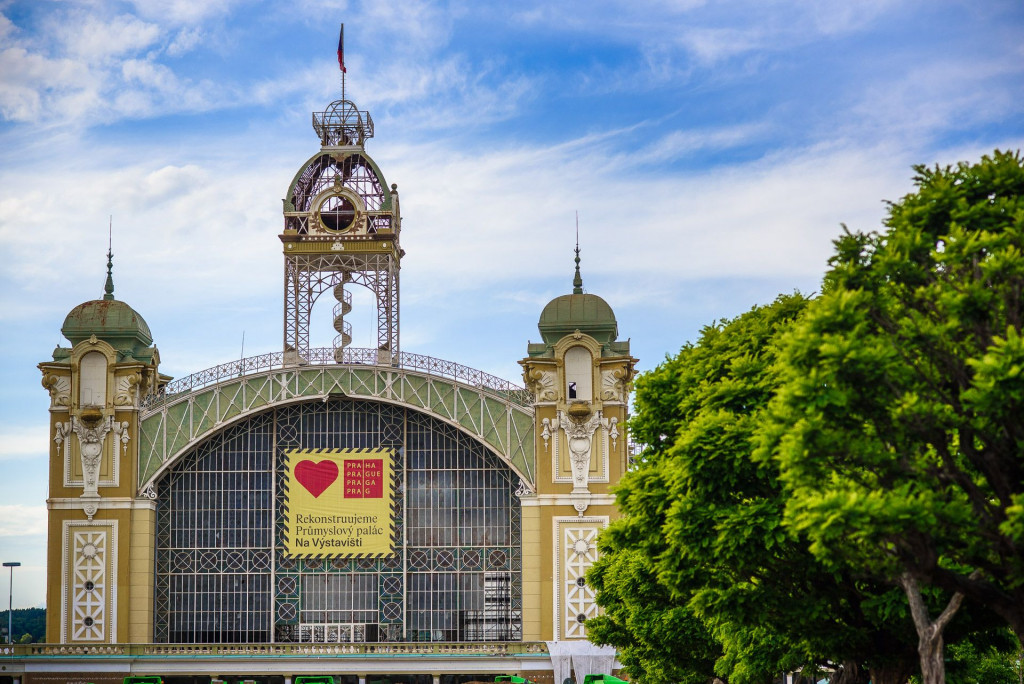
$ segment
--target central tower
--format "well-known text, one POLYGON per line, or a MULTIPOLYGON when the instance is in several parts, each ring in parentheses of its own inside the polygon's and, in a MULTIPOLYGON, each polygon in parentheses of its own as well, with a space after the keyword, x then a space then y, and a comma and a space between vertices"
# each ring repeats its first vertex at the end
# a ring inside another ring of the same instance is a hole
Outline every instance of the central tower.
POLYGON ((284 230, 281 236, 284 258, 284 348, 286 365, 302 365, 309 361, 310 314, 315 300, 330 288, 338 302, 334 305, 334 359, 340 363, 345 359, 345 349, 352 341, 351 324, 344 319, 353 307, 348 285, 362 285, 373 293, 377 309, 377 355, 372 362, 389 366, 399 355, 399 263, 403 254, 399 239, 401 223, 396 184, 389 188, 378 166, 365 151, 365 142, 374 136, 374 123, 368 111, 361 111, 345 96, 343 79, 342 97, 311 117, 313 126, 322 148, 302 166, 291 182, 284 203, 284 230))

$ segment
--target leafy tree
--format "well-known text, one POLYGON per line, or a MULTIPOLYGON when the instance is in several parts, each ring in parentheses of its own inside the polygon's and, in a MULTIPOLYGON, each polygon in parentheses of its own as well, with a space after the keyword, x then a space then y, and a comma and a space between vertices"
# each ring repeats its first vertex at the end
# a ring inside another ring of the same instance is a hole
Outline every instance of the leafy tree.
MULTIPOLYGON (((912 603, 924 585, 944 589, 952 607, 961 596, 1000 615, 1020 639, 1024 639, 1024 383, 1024 165, 1019 153, 997 152, 977 163, 938 168, 915 167, 917 190, 890 206, 885 233, 847 233, 839 239, 822 294, 785 338, 779 366, 784 383, 763 434, 764 455, 773 453, 790 496, 786 520, 813 541, 812 549, 821 560, 876 569, 901 583, 912 603)), ((942 681, 942 619, 914 607, 924 681, 942 681)))
POLYGON ((636 414, 630 425, 634 438, 647 445, 637 466, 623 478, 616 492, 622 516, 599 539, 602 556, 588 577, 606 614, 587 622, 590 639, 618 647, 629 672, 641 682, 658 681, 658 674, 677 667, 688 675, 680 681, 708 680, 707 662, 717 656, 714 673, 736 684, 767 682, 785 671, 838 664, 841 681, 901 684, 914 672, 916 658, 907 604, 898 591, 868 572, 824 565, 810 553, 808 542, 787 532, 782 525, 785 500, 774 461, 753 459, 753 437, 776 387, 774 339, 798 318, 807 302, 796 294, 703 330, 700 340, 637 381, 636 414), (669 628, 685 635, 684 654, 699 653, 699 662, 683 661, 664 639, 669 628))
POLYGON ((1021 669, 1021 649, 1011 634, 1007 633, 1005 638, 999 643, 980 646, 971 642, 951 643, 947 649, 947 683, 952 684, 1020 684, 1021 669))

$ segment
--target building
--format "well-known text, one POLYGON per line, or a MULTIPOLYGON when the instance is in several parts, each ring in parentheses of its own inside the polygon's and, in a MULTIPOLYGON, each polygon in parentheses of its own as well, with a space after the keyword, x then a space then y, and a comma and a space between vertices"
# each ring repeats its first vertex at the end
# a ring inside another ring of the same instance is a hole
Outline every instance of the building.
POLYGON ((351 682, 455 682, 510 673, 557 684, 571 673, 611 672, 614 656, 585 642, 586 619, 598 610, 583 575, 596 558, 596 535, 617 514, 610 488, 627 468, 626 406, 635 362, 606 301, 582 290, 578 248, 573 291, 550 302, 539 315, 541 342, 528 345, 522 361, 525 388, 455 363, 400 350, 401 217, 398 193, 366 151, 374 121, 344 96, 312 117, 321 148, 297 171, 285 194, 281 240, 284 263, 284 336, 282 352, 239 360, 177 380, 163 375, 153 334, 140 313, 115 297, 110 254, 104 295, 73 308, 60 328, 68 342, 38 367, 51 398, 47 645, 5 647, 0 682, 112 682, 130 674, 161 674, 170 682, 289 681, 299 674, 335 674, 351 682), (378 346, 353 350, 349 322, 352 287, 369 288, 377 305, 378 346), (334 298, 334 347, 311 349, 308 329, 314 302, 328 291, 334 298))

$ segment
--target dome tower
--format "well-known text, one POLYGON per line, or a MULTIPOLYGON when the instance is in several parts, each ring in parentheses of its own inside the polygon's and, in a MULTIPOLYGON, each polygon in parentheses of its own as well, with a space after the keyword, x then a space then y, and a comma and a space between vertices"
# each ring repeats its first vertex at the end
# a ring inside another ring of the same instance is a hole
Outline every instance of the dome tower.
POLYGON ((286 364, 301 365, 309 360, 310 315, 314 302, 325 290, 332 290, 337 300, 334 310, 334 326, 338 333, 334 343, 334 359, 340 363, 345 357, 344 349, 351 341, 351 325, 344 319, 352 307, 348 284, 364 286, 374 294, 377 311, 377 358, 371 362, 389 365, 399 352, 399 262, 404 253, 399 244, 401 222, 396 184, 388 185, 379 167, 366 152, 365 144, 374 134, 374 123, 368 111, 360 110, 345 96, 342 51, 339 45, 339 63, 342 69, 342 97, 311 117, 314 130, 320 141, 321 149, 303 164, 290 183, 284 202, 284 230, 281 236, 285 264, 284 283, 284 347, 286 364))
POLYGON ((596 534, 618 515, 611 489, 628 467, 627 408, 636 359, 630 356, 629 340, 618 341, 618 327, 614 312, 603 298, 583 291, 578 243, 572 293, 556 297, 544 307, 537 325, 543 341, 528 345, 528 357, 522 360, 524 380, 534 399, 537 464, 536 491, 523 498, 523 528, 533 530, 542 551, 524 557, 524 575, 549 578, 534 585, 530 594, 524 590, 524 613, 535 614, 534 607, 551 606, 550 622, 524 624, 524 638, 575 642, 566 653, 589 654, 584 623, 599 610, 584 575, 597 558, 596 534), (538 563, 537 567, 526 568, 527 563, 538 563))
POLYGON ((77 305, 67 316, 60 330, 72 346, 55 348, 51 361, 39 364, 43 386, 50 394, 50 453, 48 513, 47 641, 51 643, 113 643, 151 640, 152 595, 145 569, 153 565, 154 499, 138 489, 139 417, 142 404, 169 379, 158 373, 159 355, 149 327, 140 314, 123 301, 115 300, 112 273, 112 253, 108 250, 107 275, 103 297, 77 305), (143 609, 129 612, 132 600, 143 609))

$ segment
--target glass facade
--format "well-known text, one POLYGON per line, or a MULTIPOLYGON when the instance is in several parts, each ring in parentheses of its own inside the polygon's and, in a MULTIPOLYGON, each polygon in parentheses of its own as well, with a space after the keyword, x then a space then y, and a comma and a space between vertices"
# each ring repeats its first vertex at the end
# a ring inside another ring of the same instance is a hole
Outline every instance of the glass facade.
POLYGON ((155 614, 155 640, 172 643, 243 643, 311 641, 521 641, 521 542, 517 476, 491 452, 455 428, 429 416, 383 403, 333 399, 280 407, 241 421, 198 447, 175 464, 158 484, 155 614), (395 510, 398 543, 393 555, 377 558, 294 559, 283 554, 284 453, 292 449, 380 448, 394 448, 398 487, 395 510))

